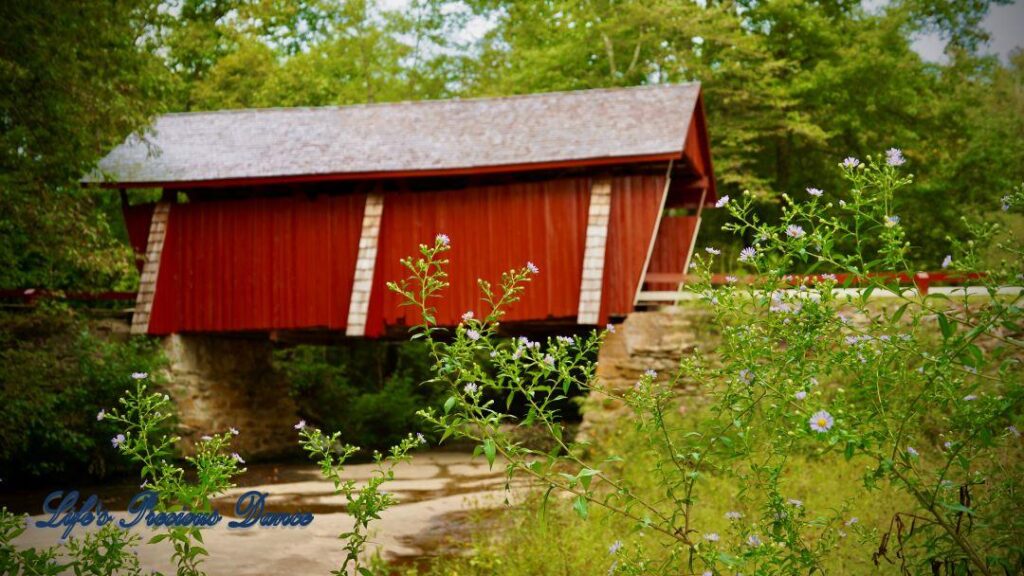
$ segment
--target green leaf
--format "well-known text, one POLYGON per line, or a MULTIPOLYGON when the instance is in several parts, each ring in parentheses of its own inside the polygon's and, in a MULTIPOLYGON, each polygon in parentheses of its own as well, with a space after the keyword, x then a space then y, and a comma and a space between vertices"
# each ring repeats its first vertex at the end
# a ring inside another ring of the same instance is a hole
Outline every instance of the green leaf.
POLYGON ((582 495, 578 495, 575 499, 573 504, 573 508, 581 519, 587 519, 589 511, 588 508, 588 502, 586 498, 582 495))
POLYGON ((443 408, 445 413, 449 413, 454 406, 457 400, 455 396, 450 396, 446 401, 443 408))
POLYGON ((945 314, 940 312, 937 316, 938 321, 940 326, 940 330, 944 338, 944 339, 948 339, 955 333, 955 328, 945 315, 945 314))
POLYGON ((483 450, 488 462, 490 468, 492 468, 495 460, 496 452, 496 447, 494 441, 490 438, 486 438, 483 444, 483 450))
POLYGON ((151 538, 148 543, 153 544, 158 543, 168 538, 170 534, 164 533, 163 534, 159 534, 151 538))

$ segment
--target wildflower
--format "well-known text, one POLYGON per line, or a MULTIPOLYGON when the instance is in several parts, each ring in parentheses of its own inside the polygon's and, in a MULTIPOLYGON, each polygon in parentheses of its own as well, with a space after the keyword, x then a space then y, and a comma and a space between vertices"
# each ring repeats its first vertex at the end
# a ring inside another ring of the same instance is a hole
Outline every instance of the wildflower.
POLYGON ((98 421, 103 421, 106 416, 106 414, 105 409, 101 409, 97 414, 96 419, 98 421))
POLYGON ((900 218, 896 215, 886 217, 885 227, 893 227, 900 222, 900 218))
POLYGON ((1019 429, 1014 425, 1011 425, 1007 427, 1007 431, 1011 433, 1014 437, 1019 438, 1021 437, 1021 433, 1019 429))
POLYGON ((861 163, 857 158, 853 157, 846 157, 842 163, 842 166, 848 168, 854 168, 858 167, 861 163))
POLYGON ((918 457, 919 453, 915 448, 908 446, 906 450, 909 456, 914 457, 918 457))
POLYGON ((804 235, 805 233, 801 226, 790 224, 786 229, 786 234, 793 238, 798 238, 804 235))
POLYGON ((427 441, 425 437, 422 433, 417 433, 416 436, 416 442, 421 445, 423 445, 427 443, 427 441))
POLYGON ((470 310, 466 312, 461 316, 462 322, 468 322, 468 321, 473 319, 474 317, 474 311, 470 310))
POLYGON ((442 233, 437 235, 435 238, 435 242, 443 246, 447 246, 451 243, 448 235, 442 233))
POLYGON ((465 332, 467 337, 472 341, 476 341, 480 339, 481 336, 479 332, 474 329, 470 329, 465 332))
POLYGON ((1009 211, 1010 207, 1010 201, 1011 199, 1009 195, 1006 195, 1001 198, 1001 210, 1005 212, 1005 211, 1009 211))
POLYGON ((803 504, 801 500, 795 499, 789 499, 788 502, 791 505, 796 508, 802 508, 803 504))
POLYGON ((704 572, 703 571, 702 576, 714 576, 712 571, 708 570, 704 572))
POLYGON ((111 439, 111 443, 114 448, 120 447, 127 440, 124 434, 119 433, 111 439))
POLYGON ((856 517, 852 517, 844 523, 846 524, 844 525, 848 526, 848 527, 858 523, 859 519, 856 517))
POLYGON ((726 282, 730 284, 736 283, 739 279, 735 276, 727 275, 725 278, 726 282))
POLYGON ((142 372, 134 372, 136 373, 132 373, 131 378, 137 380, 139 380, 144 379, 148 377, 148 373, 142 372))
POLYGON ((543 359, 544 363, 550 366, 554 366, 555 362, 555 360, 550 354, 546 354, 543 359))
POLYGON ((753 372, 745 368, 740 370, 738 376, 739 376, 739 380, 745 384, 751 384, 754 378, 753 372))
POLYGON ((617 568, 618 562, 614 561, 609 568, 608 573, 607 571, 608 576, 612 576, 615 572, 617 568))
POLYGON ((794 396, 797 400, 803 400, 805 399, 807 395, 807 391, 800 390, 795 393, 794 396))
POLYGON ((947 254, 943 260, 941 266, 944 269, 948 268, 952 263, 952 256, 947 254))
POLYGON ((950 441, 946 441, 943 445, 945 449, 949 450, 952 449, 953 445, 954 444, 950 441))
POLYGON ((971 394, 970 394, 963 397, 963 401, 973 401, 977 399, 977 395, 971 394))
POLYGON ((239 431, 235 428, 233 427, 229 427, 229 433, 235 436, 239 435, 239 431))
POLYGON ((478 384, 471 382, 464 385, 464 393, 472 395, 476 393, 478 389, 478 384))
POLYGON ((720 538, 718 534, 713 532, 711 533, 707 533, 703 535, 703 539, 710 542, 718 542, 720 538))
POLYGON ((718 255, 721 253, 719 249, 710 246, 705 248, 705 251, 710 254, 714 255, 718 255))
POLYGON ((306 421, 302 418, 299 422, 294 425, 294 429, 299 430, 303 430, 306 426, 306 421))
POLYGON ((815 197, 821 197, 823 193, 823 191, 817 188, 810 187, 806 189, 807 193, 815 197))
POLYGON ((656 370, 650 369, 646 369, 644 373, 644 376, 646 376, 652 379, 657 378, 658 374, 656 370))
POLYGON ((725 513, 725 517, 730 520, 738 520, 742 518, 743 516, 740 512, 734 511, 730 511, 725 513))
POLYGON ((826 411, 822 410, 812 415, 809 421, 810 428, 814 431, 820 433, 824 433, 831 429, 834 423, 833 417, 826 411))
POLYGON ((901 150, 896 148, 891 148, 886 151, 886 161, 888 165, 893 166, 900 166, 905 163, 905 159, 903 155, 901 150))
POLYGON ((528 261, 526 266, 529 271, 534 274, 539 274, 540 270, 539 269, 532 261, 528 261))
POLYGON ((205 442, 208 442, 212 440, 212 437, 208 435, 202 435, 200 439, 205 442))
POLYGON ((724 195, 716 202, 715 207, 717 208, 721 208, 728 204, 730 200, 730 198, 728 195, 724 195))
POLYGON ((572 343, 573 341, 571 337, 559 335, 560 336, 556 336, 556 340, 560 343, 565 344, 567 345, 572 343))
POLYGON ((606 331, 613 334, 617 331, 614 325, 610 323, 609 322, 606 326, 606 331))
POLYGON ((230 456, 240 464, 245 464, 244 460, 237 452, 233 452, 230 456))
POLYGON ((811 377, 810 379, 809 377, 809 382, 812 387, 815 386, 816 386, 820 383, 818 381, 815 377, 811 377))
POLYGON ((758 547, 763 543, 758 536, 754 534, 752 534, 748 537, 747 542, 751 547, 758 547))
POLYGON ((976 374, 978 373, 978 369, 977 368, 973 366, 965 365, 964 368, 965 371, 972 374, 976 374))
POLYGON ((609 548, 609 554, 612 555, 616 554, 622 547, 623 545, 620 540, 615 540, 609 548))
POLYGON ((755 248, 751 247, 744 247, 740 252, 739 261, 746 262, 752 259, 756 256, 756 252, 755 248))

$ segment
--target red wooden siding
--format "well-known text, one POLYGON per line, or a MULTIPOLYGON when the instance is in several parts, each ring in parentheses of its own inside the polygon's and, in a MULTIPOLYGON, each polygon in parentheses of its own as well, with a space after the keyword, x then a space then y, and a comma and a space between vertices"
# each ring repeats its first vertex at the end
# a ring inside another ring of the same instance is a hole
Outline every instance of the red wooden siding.
POLYGON ((636 290, 641 278, 656 224, 660 215, 665 183, 664 176, 637 175, 613 179, 609 232, 606 246, 605 265, 602 287, 602 302, 601 323, 606 322, 609 316, 622 316, 633 311, 636 290))
POLYGON ((144 204, 132 206, 123 206, 122 210, 130 244, 136 257, 135 262, 140 274, 143 266, 142 258, 146 251, 150 226, 155 204, 144 204))
MULTIPOLYGON (((685 261, 695 234, 698 218, 694 216, 665 216, 661 222, 650 264, 648 268, 648 273, 661 273, 684 274, 685 261)), ((676 290, 679 286, 674 283, 649 283, 646 288, 657 291, 662 290, 667 291, 676 290)))
POLYGON ((315 197, 268 197, 231 201, 199 201, 171 207, 149 332, 153 334, 314 328, 345 329, 366 195, 350 194, 315 197))
POLYGON ((400 258, 418 253, 419 243, 432 243, 439 232, 450 236, 452 248, 448 253, 450 286, 435 303, 438 323, 453 326, 467 310, 485 314, 476 280, 481 277, 499 286, 502 272, 532 261, 540 268, 540 273, 528 286, 522 300, 509 309, 504 322, 576 318, 589 200, 590 178, 574 178, 472 187, 451 191, 407 192, 390 193, 385 196, 376 268, 367 325, 367 336, 381 335, 385 325, 412 325, 420 320, 413 308, 399 306, 401 298, 386 289, 385 282, 405 278, 409 273, 399 262, 400 258))

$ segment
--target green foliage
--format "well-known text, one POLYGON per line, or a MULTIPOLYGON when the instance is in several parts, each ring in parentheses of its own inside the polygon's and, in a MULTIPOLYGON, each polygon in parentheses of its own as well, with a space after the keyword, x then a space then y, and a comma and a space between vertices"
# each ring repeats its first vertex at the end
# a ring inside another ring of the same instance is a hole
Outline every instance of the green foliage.
MULTIPOLYGON (((608 573, 627 574, 820 572, 839 555, 838 543, 849 531, 878 544, 871 560, 895 563, 912 572, 993 574, 1018 570, 1024 559, 1019 543, 1024 537, 1020 493, 1024 469, 1019 427, 1024 416, 1024 344, 1019 340, 1024 293, 998 294, 997 287, 1017 277, 1024 264, 1015 238, 1003 248, 1015 260, 994 270, 979 270, 978 248, 996 232, 991 224, 967 221, 972 240, 955 242, 947 264, 952 270, 983 273, 984 293, 922 296, 897 288, 885 271, 909 272, 907 231, 893 209, 895 197, 913 179, 898 172, 905 159, 893 148, 880 159, 847 159, 841 164, 849 199, 838 202, 817 192, 798 202, 786 197, 779 224, 764 223, 752 210, 752 197, 725 202, 734 219, 726 229, 756 238, 740 258, 758 274, 751 285, 711 288, 708 256, 698 259, 702 281, 693 286, 713 312, 713 324, 722 337, 714 362, 698 352, 685 358, 668 380, 649 370, 630 391, 609 390, 596 382, 586 353, 604 337, 497 345, 493 337, 505 306, 514 303, 535 270, 530 266, 504 274, 498 293, 482 280, 481 289, 492 310, 483 320, 465 319, 446 342, 432 321, 431 301, 447 287, 444 253, 450 248, 443 233, 415 259, 402 260, 411 273, 407 280, 389 285, 425 318, 413 337, 429 344, 436 378, 448 384, 451 396, 442 409, 421 412, 446 437, 473 439, 490 462, 503 455, 508 476, 523 475, 566 497, 581 520, 602 509, 658 543, 615 548, 608 573), (643 468, 661 492, 645 495, 623 474, 623 467, 643 458, 637 452, 588 455, 587 446, 565 438, 559 415, 548 407, 551 399, 572 384, 626 404, 649 461, 643 468), (845 503, 823 498, 814 509, 796 497, 802 467, 808 459, 837 460, 861 463, 861 486, 845 503), (709 395, 708 417, 679 423, 671 416, 676 402, 675 386, 694 381, 709 395), (897 496, 887 502, 888 525, 866 529, 853 519, 866 499, 882 490, 897 496), (863 289, 850 294, 829 273, 811 286, 792 286, 788 273, 798 265, 846 274, 863 289), (522 445, 507 429, 537 422, 545 426, 557 447, 546 453, 522 445), (735 490, 727 529, 715 533, 707 510, 724 484, 735 490), (507 413, 507 405, 519 395, 531 405, 530 415, 519 421, 507 413), (877 309, 871 294, 889 293, 897 307, 877 309), (507 404, 483 399, 483 389, 507 404)), ((1004 197, 1007 210, 1019 205, 1020 190, 1004 197)))
POLYGON ((338 535, 345 543, 346 558, 340 568, 331 572, 336 576, 345 576, 353 573, 362 576, 371 576, 371 570, 363 565, 363 555, 370 536, 369 529, 371 522, 380 519, 380 514, 397 503, 395 497, 380 488, 386 483, 395 479, 394 468, 399 464, 410 460, 409 451, 427 441, 420 433, 415 436, 409 434, 391 447, 387 456, 377 451, 373 451, 373 461, 376 467, 374 473, 364 486, 358 486, 354 480, 344 480, 341 476, 344 464, 349 458, 358 452, 359 448, 349 444, 341 445, 339 432, 326 436, 318 429, 306 426, 303 420, 297 426, 300 430, 300 445, 321 468, 322 476, 333 483, 336 494, 344 495, 347 503, 346 511, 354 520, 353 529, 338 535))
POLYGON ((373 449, 384 449, 400 442, 410 430, 418 426, 417 410, 425 406, 439 405, 444 398, 441 387, 427 381, 430 375, 426 352, 422 345, 413 343, 352 342, 335 346, 299 346, 275 351, 275 365, 288 379, 291 395, 297 403, 299 416, 327 430, 338 431, 353 443, 373 449))
MULTIPOLYGON (((233 486, 232 478, 245 471, 241 466, 245 461, 236 453, 227 454, 231 440, 236 431, 232 430, 204 438, 196 447, 196 453, 184 459, 191 466, 190 475, 173 461, 175 446, 180 439, 167 433, 167 425, 173 416, 171 403, 167 395, 149 391, 146 374, 133 374, 134 387, 126 390, 120 399, 118 407, 102 414, 102 421, 117 426, 118 433, 112 441, 122 454, 141 467, 142 487, 155 493, 157 498, 156 512, 174 512, 215 513, 211 500, 233 486)), ((205 576, 200 566, 208 553, 204 546, 200 527, 174 525, 149 540, 150 544, 168 540, 173 546, 172 561, 177 565, 177 576, 205 576)))
POLYGON ((127 375, 136 372, 156 373, 165 362, 154 343, 141 338, 122 342, 105 340, 91 333, 91 325, 67 308, 43 305, 31 313, 6 313, 0 316, 0 461, 7 483, 34 477, 60 478, 87 473, 98 476, 124 468, 110 444, 111 428, 95 418, 100 408, 113 405, 128 381, 127 375))
POLYGON ((81 538, 70 537, 64 544, 44 549, 14 547, 11 542, 25 531, 30 518, 26 515, 15 515, 2 508, 0 512, 0 573, 12 575, 47 575, 68 574, 96 576, 104 575, 135 576, 141 574, 138 558, 132 548, 138 545, 141 537, 117 528, 112 522, 81 538))

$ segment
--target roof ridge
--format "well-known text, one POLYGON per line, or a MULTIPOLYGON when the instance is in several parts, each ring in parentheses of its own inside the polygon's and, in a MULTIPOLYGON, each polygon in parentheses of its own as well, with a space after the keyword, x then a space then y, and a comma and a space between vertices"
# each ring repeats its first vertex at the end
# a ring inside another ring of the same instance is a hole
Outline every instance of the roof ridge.
POLYGON ((204 115, 225 115, 230 114, 333 110, 350 109, 449 104, 455 102, 468 102, 495 101, 540 98, 561 95, 576 95, 617 92, 640 91, 657 89, 701 87, 699 80, 681 83, 635 85, 637 86, 593 88, 576 90, 564 90, 495 96, 478 96, 467 98, 458 97, 443 99, 403 100, 398 101, 319 106, 281 106, 257 108, 242 108, 161 113, 157 117, 192 117, 204 115))

